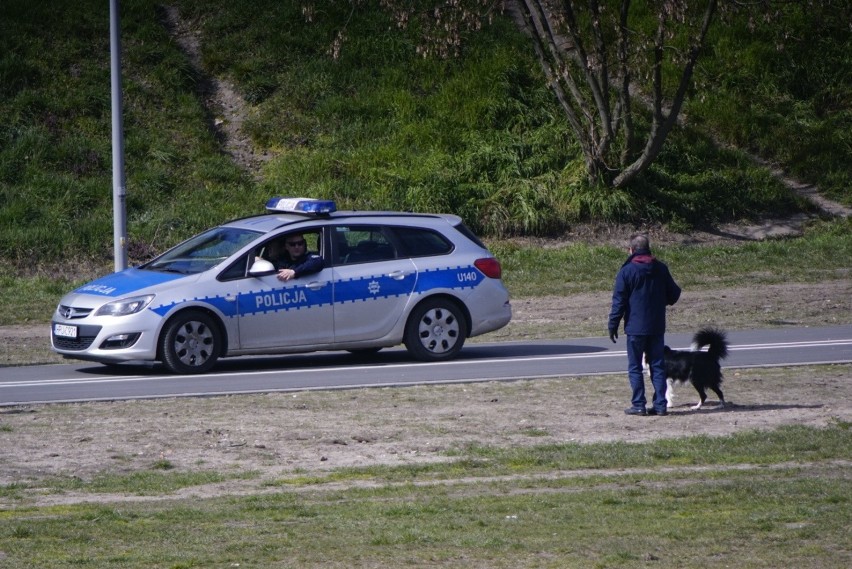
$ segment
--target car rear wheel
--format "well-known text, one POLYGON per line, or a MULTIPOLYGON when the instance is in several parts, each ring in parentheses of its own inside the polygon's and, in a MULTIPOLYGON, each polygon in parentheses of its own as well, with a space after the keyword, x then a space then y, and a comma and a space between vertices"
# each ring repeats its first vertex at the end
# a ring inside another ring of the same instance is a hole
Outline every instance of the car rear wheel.
POLYGON ((180 313, 171 319, 164 329, 160 339, 160 351, 163 364, 173 373, 189 374, 194 373, 203 373, 210 370, 215 364, 218 359, 222 346, 221 334, 214 320, 205 313, 197 311, 189 311, 180 313))
POLYGON ((435 361, 451 359, 460 351, 465 341, 466 331, 465 318, 459 306, 447 299, 433 299, 424 302, 415 308, 407 322, 404 342, 411 355, 420 361, 435 361))

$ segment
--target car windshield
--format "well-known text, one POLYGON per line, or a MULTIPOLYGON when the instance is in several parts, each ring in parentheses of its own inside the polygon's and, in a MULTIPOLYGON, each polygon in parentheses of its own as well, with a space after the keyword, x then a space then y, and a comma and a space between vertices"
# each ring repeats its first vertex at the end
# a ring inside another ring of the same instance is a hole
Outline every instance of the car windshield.
POLYGON ((262 234, 261 232, 229 227, 219 227, 207 231, 188 240, 141 267, 143 269, 168 272, 175 272, 183 274, 194 274, 202 272, 216 266, 262 234))

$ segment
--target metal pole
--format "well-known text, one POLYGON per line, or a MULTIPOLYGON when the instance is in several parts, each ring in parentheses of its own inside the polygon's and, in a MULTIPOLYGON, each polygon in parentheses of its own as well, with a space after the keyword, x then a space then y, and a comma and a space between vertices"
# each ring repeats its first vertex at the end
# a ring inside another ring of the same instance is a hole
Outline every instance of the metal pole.
POLYGON ((113 195, 114 235, 114 256, 116 273, 125 269, 127 265, 126 208, 126 189, 125 184, 124 159, 123 117, 121 76, 120 11, 119 0, 110 0, 110 34, 111 56, 112 137, 113 195))

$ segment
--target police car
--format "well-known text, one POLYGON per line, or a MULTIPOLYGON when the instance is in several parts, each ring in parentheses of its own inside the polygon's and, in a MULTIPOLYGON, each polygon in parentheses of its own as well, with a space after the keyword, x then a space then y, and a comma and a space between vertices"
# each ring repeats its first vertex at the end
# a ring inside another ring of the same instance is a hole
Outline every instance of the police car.
POLYGON ((456 215, 389 212, 337 211, 333 201, 298 198, 272 198, 263 214, 234 220, 196 235, 147 263, 93 281, 63 296, 51 322, 52 349, 65 357, 111 364, 126 361, 160 361, 170 372, 183 374, 208 372, 220 358, 256 354, 274 354, 334 350, 368 353, 403 343, 414 358, 424 361, 447 360, 457 355, 467 338, 503 328, 511 319, 510 297, 502 282, 500 263, 456 215), (283 275, 270 253, 288 239, 302 244, 321 262, 308 273, 283 275))

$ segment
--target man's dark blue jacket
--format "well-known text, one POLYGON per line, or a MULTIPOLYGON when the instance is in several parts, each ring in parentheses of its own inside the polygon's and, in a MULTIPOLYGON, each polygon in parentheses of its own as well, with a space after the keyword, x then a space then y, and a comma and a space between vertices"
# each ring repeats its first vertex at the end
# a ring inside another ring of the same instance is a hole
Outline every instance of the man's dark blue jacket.
POLYGON ((675 304, 680 296, 681 290, 672 277, 667 266, 653 257, 649 250, 636 250, 627 258, 616 277, 613 291, 612 306, 608 325, 610 333, 617 331, 620 320, 624 317, 624 332, 629 335, 660 335, 666 332, 666 306, 675 304))

